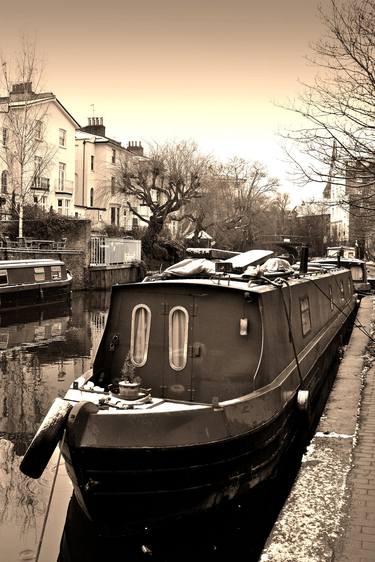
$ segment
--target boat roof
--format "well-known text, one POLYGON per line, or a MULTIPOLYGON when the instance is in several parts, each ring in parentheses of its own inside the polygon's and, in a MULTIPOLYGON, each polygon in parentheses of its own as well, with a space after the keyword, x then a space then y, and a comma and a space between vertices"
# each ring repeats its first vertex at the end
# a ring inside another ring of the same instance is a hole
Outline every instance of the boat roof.
MULTIPOLYGON (((215 287, 223 289, 244 291, 254 294, 260 294, 274 290, 274 285, 266 279, 259 279, 249 280, 248 276, 243 277, 241 274, 217 274, 214 276, 193 278, 185 277, 162 279, 148 281, 144 281, 139 283, 114 285, 113 290, 119 287, 133 285, 153 287, 160 287, 181 285, 215 287)), ((287 278, 288 285, 297 285, 324 276, 330 277, 344 273, 348 273, 350 271, 344 268, 333 267, 326 270, 321 268, 295 277, 291 276, 287 278)))
POLYGON ((55 259, 28 259, 26 260, 4 260, 0 261, 0 268, 3 269, 14 268, 37 267, 56 265, 64 265, 63 261, 55 259))
MULTIPOLYGON (((327 257, 319 258, 314 258, 308 263, 313 263, 313 264, 317 263, 328 264, 335 264, 339 263, 337 257, 331 256, 327 257)), ((353 264, 361 265, 365 263, 364 260, 359 259, 354 257, 342 257, 341 255, 340 259, 340 263, 344 263, 346 264, 350 263, 353 264)))

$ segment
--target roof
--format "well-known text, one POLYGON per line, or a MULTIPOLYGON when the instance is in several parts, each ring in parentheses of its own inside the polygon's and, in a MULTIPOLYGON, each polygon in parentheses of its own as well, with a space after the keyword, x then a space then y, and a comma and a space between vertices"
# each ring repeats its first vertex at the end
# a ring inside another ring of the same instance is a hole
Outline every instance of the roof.
POLYGON ((33 93, 31 98, 24 100, 15 100, 11 101, 9 96, 7 97, 0 97, 0 104, 7 104, 8 107, 22 107, 26 101, 28 105, 34 105, 42 103, 48 101, 52 101, 56 103, 64 114, 71 120, 75 128, 79 128, 81 126, 79 124, 70 113, 52 92, 44 92, 40 93, 33 93))

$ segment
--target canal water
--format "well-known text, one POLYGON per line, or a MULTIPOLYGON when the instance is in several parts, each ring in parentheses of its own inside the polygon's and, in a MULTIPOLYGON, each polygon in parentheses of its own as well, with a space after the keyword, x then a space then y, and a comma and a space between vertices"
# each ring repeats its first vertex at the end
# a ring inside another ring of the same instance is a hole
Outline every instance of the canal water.
POLYGON ((56 396, 63 396, 73 380, 90 368, 104 328, 108 311, 110 294, 106 292, 73 293, 71 305, 55 305, 44 308, 28 308, 11 315, 0 314, 0 562, 94 562, 99 561, 118 562, 195 560, 215 561, 231 559, 249 562, 258 561, 261 550, 293 481, 302 455, 302 450, 293 455, 278 480, 271 483, 250 499, 208 516, 168 527, 152 535, 146 529, 143 536, 130 539, 106 539, 98 536, 72 499, 72 488, 57 448, 41 478, 32 481, 20 472, 19 465, 27 447, 56 396))
POLYGON ((44 307, 30 307, 7 314, 0 314, 0 562, 33 561, 54 562, 57 558, 69 499, 71 495, 71 485, 67 478, 60 477, 64 473, 62 463, 57 451, 40 479, 31 481, 18 470, 23 454, 56 396, 63 396, 72 381, 90 367, 105 324, 110 294, 106 292, 74 292, 71 304, 55 304, 44 307), (59 478, 53 486, 57 465, 59 478), (54 491, 51 497, 52 486, 54 491))

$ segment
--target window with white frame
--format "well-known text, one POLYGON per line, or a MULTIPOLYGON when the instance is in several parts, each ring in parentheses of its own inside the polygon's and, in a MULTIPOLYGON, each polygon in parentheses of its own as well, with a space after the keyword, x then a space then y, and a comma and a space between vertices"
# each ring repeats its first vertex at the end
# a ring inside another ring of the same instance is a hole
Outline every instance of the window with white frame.
POLYGON ((182 370, 186 367, 187 361, 188 339, 189 317, 187 310, 183 307, 179 306, 174 306, 169 313, 169 364, 172 369, 178 371, 182 370))
POLYGON ((62 147, 66 147, 66 130, 61 128, 59 130, 59 146, 62 147))
POLYGON ((40 188, 41 184, 40 172, 42 163, 42 157, 38 156, 34 156, 34 178, 33 187, 36 188, 40 188))
POLYGON ((43 267, 37 267, 35 268, 34 269, 34 275, 35 281, 45 281, 45 268, 43 267))
POLYGON ((134 307, 132 313, 130 347, 130 358, 133 364, 137 367, 141 367, 145 364, 147 360, 149 341, 151 322, 151 310, 146 304, 139 304, 134 307))
POLYGON ((59 171, 58 186, 60 191, 64 191, 65 185, 66 163, 59 162, 59 171))
POLYGON ((57 202, 57 211, 59 214, 63 214, 63 199, 58 199, 57 202))

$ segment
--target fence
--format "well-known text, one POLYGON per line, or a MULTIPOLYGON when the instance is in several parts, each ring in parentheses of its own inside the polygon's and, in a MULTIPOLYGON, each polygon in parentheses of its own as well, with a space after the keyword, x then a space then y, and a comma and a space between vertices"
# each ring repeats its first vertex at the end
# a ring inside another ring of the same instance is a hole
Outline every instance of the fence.
POLYGON ((110 238, 101 236, 91 238, 90 259, 90 265, 114 265, 127 264, 137 260, 141 260, 141 241, 139 240, 116 238, 110 238))

